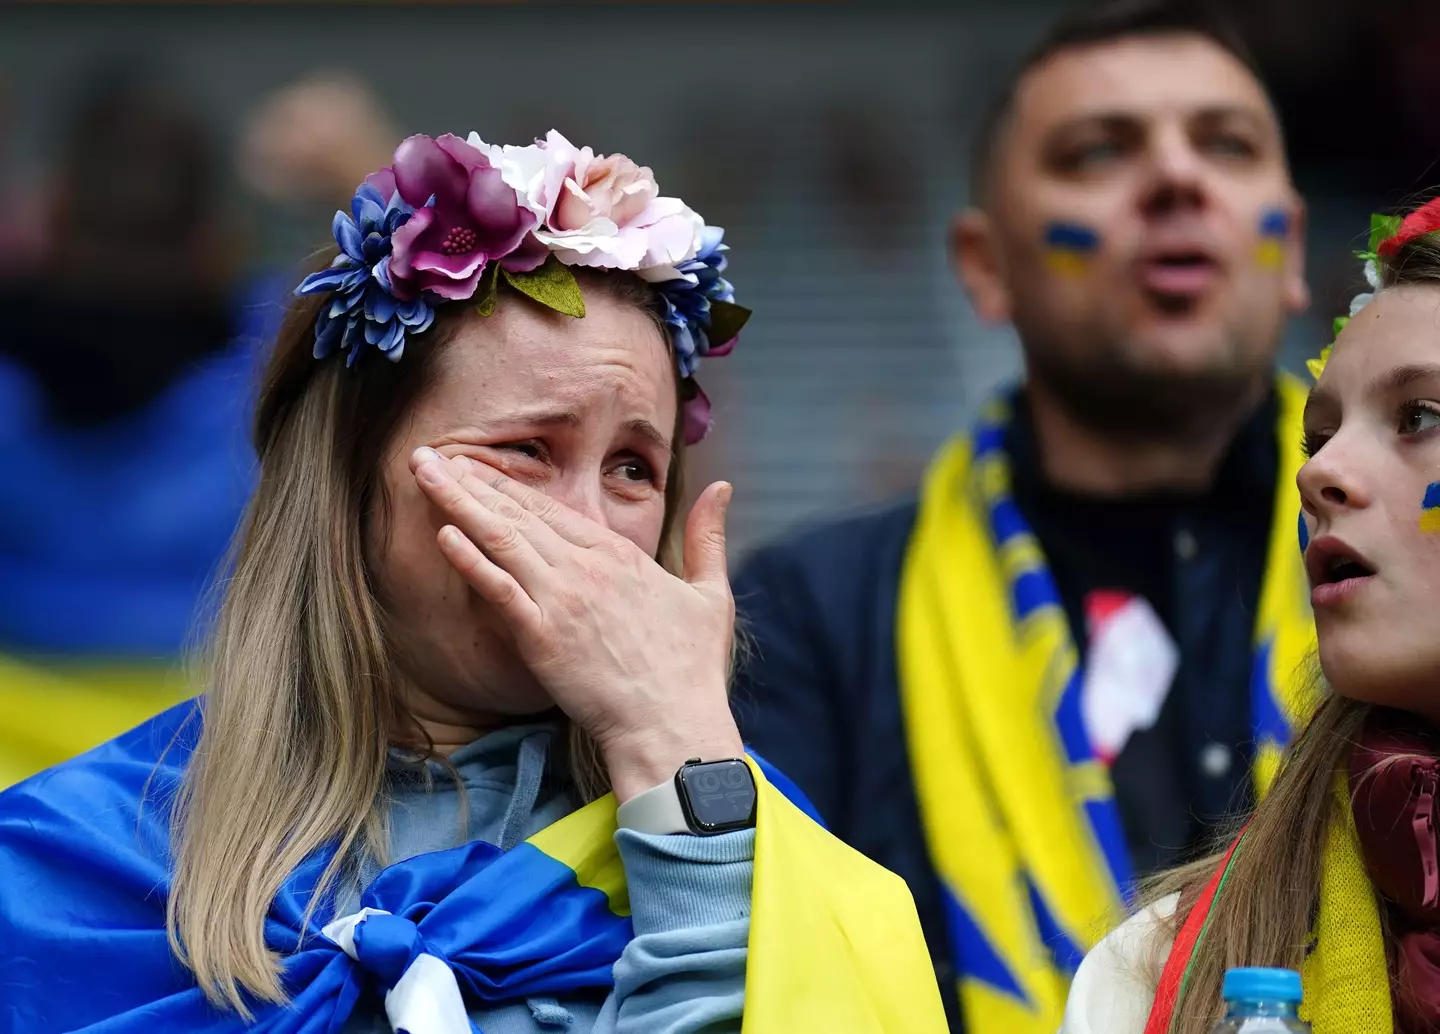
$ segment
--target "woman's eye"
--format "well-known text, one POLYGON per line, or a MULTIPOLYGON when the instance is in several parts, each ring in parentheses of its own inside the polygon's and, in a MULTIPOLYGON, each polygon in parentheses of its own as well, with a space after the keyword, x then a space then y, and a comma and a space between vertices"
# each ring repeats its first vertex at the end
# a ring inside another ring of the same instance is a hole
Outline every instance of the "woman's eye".
POLYGON ((612 467, 612 473, 624 480, 639 482, 647 482, 653 480, 654 475, 650 465, 637 458, 625 460, 612 467))
POLYGON ((1399 433, 1403 435, 1418 435, 1440 427, 1440 407, 1433 403, 1413 401, 1403 405, 1400 415, 1399 433))
POLYGON ((545 454, 543 443, 536 441, 524 441, 520 442, 507 443, 497 447, 504 451, 517 453, 531 459, 543 459, 545 454))
POLYGON ((1303 437, 1301 448, 1303 457, 1307 460, 1314 457, 1328 441, 1330 437, 1329 433, 1312 432, 1306 431, 1303 437))

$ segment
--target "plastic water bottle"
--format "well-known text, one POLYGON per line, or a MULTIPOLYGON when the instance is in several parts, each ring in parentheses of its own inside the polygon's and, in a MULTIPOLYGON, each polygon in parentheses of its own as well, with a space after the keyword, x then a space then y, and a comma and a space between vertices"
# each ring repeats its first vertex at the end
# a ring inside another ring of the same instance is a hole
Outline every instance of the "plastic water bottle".
POLYGON ((1226 971, 1221 991, 1226 1005, 1226 1016, 1211 1029, 1211 1034, 1310 1034, 1311 1026, 1299 1019, 1298 1008, 1302 998, 1301 976, 1293 970, 1273 968, 1237 968, 1226 971))

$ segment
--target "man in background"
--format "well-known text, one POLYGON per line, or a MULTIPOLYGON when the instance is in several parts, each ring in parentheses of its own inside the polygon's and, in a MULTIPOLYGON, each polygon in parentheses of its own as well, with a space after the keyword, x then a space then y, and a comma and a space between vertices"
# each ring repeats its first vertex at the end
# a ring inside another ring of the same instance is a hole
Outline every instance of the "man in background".
POLYGON ((1013 78, 974 147, 973 204, 953 226, 952 258, 979 316, 1014 324, 1024 350, 1025 384, 989 403, 974 430, 941 450, 917 499, 810 530, 756 552, 735 580, 736 599, 754 642, 734 696, 746 740, 800 784, 838 835, 906 878, 914 894, 956 1027, 980 1034, 1054 1031, 1069 977, 1084 951, 1121 915, 1135 878, 1204 852, 1217 828, 1266 784, 1295 708, 1290 677, 1310 642, 1308 598, 1296 537, 1299 412, 1304 392, 1272 371, 1286 317, 1305 307, 1302 205, 1291 182, 1276 114, 1241 42, 1207 12, 1157 0, 1108 0, 1065 19, 1013 78))

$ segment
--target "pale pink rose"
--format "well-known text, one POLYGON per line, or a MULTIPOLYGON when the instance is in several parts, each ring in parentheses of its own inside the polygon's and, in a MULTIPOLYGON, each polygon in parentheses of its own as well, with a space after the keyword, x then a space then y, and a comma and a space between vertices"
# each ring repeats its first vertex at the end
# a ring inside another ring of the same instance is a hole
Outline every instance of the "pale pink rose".
POLYGON ((549 222, 552 229, 560 231, 582 230, 598 218, 606 218, 622 229, 636 220, 659 192, 651 169, 637 165, 624 155, 595 156, 588 146, 577 155, 572 174, 564 182, 560 198, 553 211, 549 222))
POLYGON ((489 145, 473 132, 467 142, 485 154, 519 196, 521 204, 536 214, 540 222, 534 236, 567 265, 638 271, 646 279, 658 282, 679 276, 674 267, 695 256, 703 220, 678 199, 660 196, 653 173, 622 155, 597 156, 591 148, 577 148, 558 131, 551 130, 544 139, 523 147, 489 145))

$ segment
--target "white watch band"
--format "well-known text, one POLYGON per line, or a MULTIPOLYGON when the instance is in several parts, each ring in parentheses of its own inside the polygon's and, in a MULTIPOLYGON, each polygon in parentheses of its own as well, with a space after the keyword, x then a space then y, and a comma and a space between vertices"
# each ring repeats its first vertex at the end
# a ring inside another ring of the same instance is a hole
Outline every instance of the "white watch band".
POLYGON ((693 833, 686 820, 675 781, 672 779, 639 794, 620 805, 617 811, 617 827, 649 834, 660 834, 693 833))

